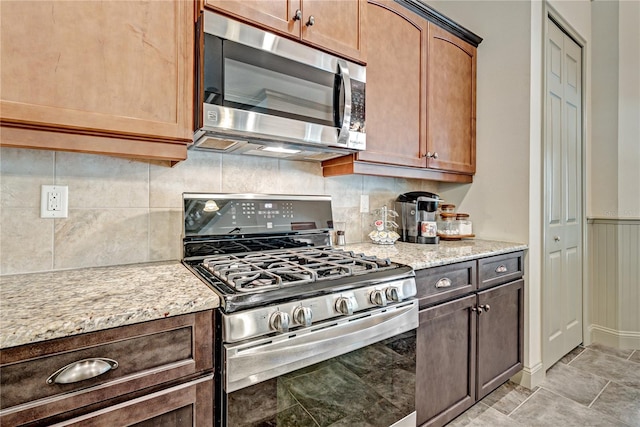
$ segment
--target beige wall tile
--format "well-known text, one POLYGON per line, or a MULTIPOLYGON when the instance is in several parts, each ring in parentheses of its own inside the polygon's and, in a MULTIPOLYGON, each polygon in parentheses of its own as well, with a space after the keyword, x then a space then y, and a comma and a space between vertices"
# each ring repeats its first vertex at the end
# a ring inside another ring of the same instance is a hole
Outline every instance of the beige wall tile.
POLYGON ((182 209, 159 209, 151 208, 149 214, 149 261, 180 260, 183 256, 182 252, 183 248, 182 243, 182 209))
POLYGON ((41 185, 54 185, 54 152, 42 150, 31 150, 2 147, 0 151, 0 207, 40 207, 40 197, 41 185))
POLYGON ((69 186, 69 209, 104 208, 145 208, 149 206, 149 166, 147 162, 104 156, 75 153, 57 152, 56 157, 56 184, 69 186))
POLYGON ((359 175, 349 175, 345 176, 341 176, 325 178, 325 193, 332 195, 332 204, 333 208, 345 208, 350 207, 359 209, 360 205, 360 195, 363 194, 363 181, 364 177, 359 175))
POLYGON ((203 192, 299 194, 327 194, 332 196, 334 220, 347 222, 347 242, 366 241, 376 215, 359 213, 361 193, 369 195, 371 210, 392 202, 401 193, 414 190, 437 191, 437 184, 421 181, 357 175, 323 178, 320 163, 300 162, 250 156, 228 155, 190 150, 188 159, 172 168, 161 162, 149 162, 94 155, 2 148, 0 152, 1 213, 0 274, 22 273, 45 270, 182 259, 182 192, 203 192), (44 184, 69 185, 69 219, 39 219, 40 188, 44 184))
POLYGON ((135 263, 148 261, 149 229, 149 220, 148 209, 122 208, 120 209, 69 209, 69 218, 56 220, 54 239, 54 269, 112 265, 135 263))
POLYGON ((53 266, 53 239, 54 219, 41 219, 39 207, 22 207, 18 208, 8 207, 3 207, 0 211, 0 274, 24 273, 51 270, 53 266))
POLYGON ((165 163, 151 162, 149 174, 150 178, 149 197, 151 208, 182 208, 182 192, 222 192, 222 154, 192 150, 187 153, 189 158, 173 167, 167 167, 165 163))
POLYGON ((226 193, 278 193, 281 186, 279 174, 279 164, 278 159, 265 158, 247 155, 224 155, 222 159, 222 191, 226 193))
POLYGON ((279 185, 277 191, 281 194, 308 194, 319 195, 326 194, 325 191, 324 179, 322 175, 322 168, 320 163, 314 162, 291 161, 283 160, 279 160, 279 170, 278 177, 279 185))

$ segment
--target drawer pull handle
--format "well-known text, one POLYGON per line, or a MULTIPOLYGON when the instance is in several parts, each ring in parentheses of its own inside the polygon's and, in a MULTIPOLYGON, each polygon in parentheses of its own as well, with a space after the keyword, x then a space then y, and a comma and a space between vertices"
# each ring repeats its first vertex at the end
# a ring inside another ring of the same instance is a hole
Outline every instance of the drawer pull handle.
POLYGON ((506 266, 504 265, 499 265, 495 270, 496 273, 506 273, 508 270, 506 266))
POLYGON ((445 277, 438 280, 435 285, 436 288, 442 288, 449 287, 453 284, 452 283, 450 279, 445 277))
POLYGON ((106 358, 90 358, 77 361, 65 366, 54 373, 45 381, 49 384, 67 384, 79 382, 88 379, 96 377, 118 367, 118 362, 114 360, 106 358))

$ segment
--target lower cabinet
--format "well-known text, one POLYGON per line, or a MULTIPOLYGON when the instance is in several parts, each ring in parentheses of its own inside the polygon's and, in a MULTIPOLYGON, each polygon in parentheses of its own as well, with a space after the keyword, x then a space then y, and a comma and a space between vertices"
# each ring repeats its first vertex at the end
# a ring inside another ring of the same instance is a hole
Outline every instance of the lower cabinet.
POLYGON ((453 301, 422 310, 419 315, 419 326, 417 334, 416 387, 416 405, 418 425, 443 425, 457 415, 473 405, 476 399, 475 385, 476 369, 476 335, 477 315, 472 310, 476 305, 476 295, 471 295, 453 301))
POLYGON ((65 421, 61 425, 84 427, 115 426, 126 425, 140 427, 154 427, 158 426, 175 427, 213 426, 213 375, 209 376, 154 393, 78 417, 65 421))
POLYGON ((417 337, 417 358, 416 403, 418 426, 441 426, 446 424, 499 386, 522 369, 523 351, 523 299, 524 281, 520 279, 422 309, 417 337))
POLYGON ((109 329, 8 348, 0 350, 0 375, 2 382, 0 389, 0 426, 27 425, 31 426, 51 424, 93 426, 143 425, 156 426, 209 426, 213 424, 213 312, 209 310, 109 329))

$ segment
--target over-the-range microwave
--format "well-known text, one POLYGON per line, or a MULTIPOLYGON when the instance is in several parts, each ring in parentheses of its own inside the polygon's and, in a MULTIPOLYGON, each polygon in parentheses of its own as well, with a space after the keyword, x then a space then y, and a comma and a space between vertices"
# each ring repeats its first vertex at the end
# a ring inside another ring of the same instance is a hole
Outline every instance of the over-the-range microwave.
POLYGON ((245 24, 207 10, 200 17, 197 32, 196 109, 194 141, 193 148, 312 161, 322 161, 366 149, 365 120, 365 97, 366 67, 303 44, 245 24))

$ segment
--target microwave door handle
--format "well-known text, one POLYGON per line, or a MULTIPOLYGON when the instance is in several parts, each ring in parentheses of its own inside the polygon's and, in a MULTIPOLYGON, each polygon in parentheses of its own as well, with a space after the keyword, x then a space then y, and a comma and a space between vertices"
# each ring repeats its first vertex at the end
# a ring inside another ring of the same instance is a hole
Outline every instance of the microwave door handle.
MULTIPOLYGON (((341 76, 344 87, 345 102, 344 103, 344 109, 342 113, 342 122, 338 137, 338 143, 347 146, 349 139, 349 132, 351 120, 351 103, 352 99, 351 94, 351 84, 348 66, 344 60, 338 60, 337 62, 339 70, 339 75, 341 76)), ((335 89, 338 94, 340 90, 340 85, 337 83, 335 89)))

